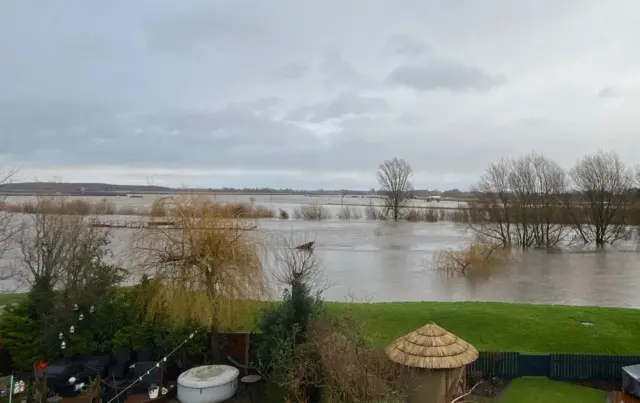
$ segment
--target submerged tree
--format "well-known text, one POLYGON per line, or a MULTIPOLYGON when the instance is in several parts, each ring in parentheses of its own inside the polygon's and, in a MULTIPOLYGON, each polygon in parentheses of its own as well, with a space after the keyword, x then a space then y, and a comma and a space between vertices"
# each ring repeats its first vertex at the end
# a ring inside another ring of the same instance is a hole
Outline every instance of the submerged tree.
POLYGON ((254 221, 243 219, 230 219, 222 216, 219 208, 204 196, 187 195, 172 197, 165 202, 170 204, 170 220, 176 228, 165 228, 157 227, 146 231, 137 241, 135 249, 142 270, 152 278, 153 292, 149 293, 148 314, 163 313, 175 323, 185 324, 198 323, 209 328, 212 333, 212 349, 215 361, 219 362, 223 360, 216 334, 222 329, 230 327, 245 318, 247 313, 253 308, 256 300, 263 299, 269 295, 268 283, 260 256, 261 244, 255 231, 257 227, 254 221))
POLYGON ((577 232, 584 242, 595 242, 596 246, 601 247, 627 236, 628 231, 629 209, 634 199, 632 192, 633 182, 633 173, 626 167, 615 153, 601 151, 596 154, 587 156, 578 161, 569 173, 577 191, 580 195, 577 206, 569 210, 574 212, 573 221, 577 232))
POLYGON ((472 206, 474 219, 467 224, 479 235, 493 239, 505 246, 525 249, 533 247, 550 248, 555 246, 564 239, 568 228, 563 224, 564 202, 563 198, 567 188, 567 180, 566 173, 559 165, 542 155, 536 153, 532 153, 513 159, 504 159, 490 165, 481 179, 476 191, 478 201, 472 206))
POLYGON ((413 187, 410 180, 413 172, 411 166, 404 159, 394 158, 385 162, 378 167, 377 178, 384 198, 386 211, 391 212, 393 220, 397 221, 401 216, 402 211, 407 205, 412 196, 413 187))
POLYGON ((486 238, 493 239, 506 247, 512 246, 512 228, 513 220, 510 213, 510 206, 512 202, 512 194, 509 182, 509 174, 510 172, 508 160, 503 159, 499 162, 490 164, 485 173, 481 178, 475 192, 478 200, 475 204, 470 205, 478 219, 467 222, 472 230, 481 236, 486 238))
POLYGON ((511 254, 509 249, 492 239, 476 235, 469 244, 464 247, 459 249, 445 248, 439 250, 433 255, 435 269, 449 276, 462 276, 470 278, 488 278, 497 270, 509 262, 511 254))
POLYGON ((536 152, 518 157, 510 163, 509 186, 513 194, 512 206, 514 221, 513 226, 515 238, 517 245, 524 249, 531 247, 546 248, 554 247, 566 236, 566 227, 562 222, 562 217, 564 206, 562 197, 567 189, 567 177, 565 172, 558 164, 542 155, 536 152))

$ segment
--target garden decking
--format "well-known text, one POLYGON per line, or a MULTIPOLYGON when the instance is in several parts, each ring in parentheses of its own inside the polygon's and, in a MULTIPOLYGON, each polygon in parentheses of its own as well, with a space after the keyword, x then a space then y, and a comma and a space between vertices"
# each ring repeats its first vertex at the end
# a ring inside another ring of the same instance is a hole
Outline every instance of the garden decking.
POLYGON ((612 394, 611 403, 640 403, 640 398, 633 396, 621 391, 613 391, 612 394))

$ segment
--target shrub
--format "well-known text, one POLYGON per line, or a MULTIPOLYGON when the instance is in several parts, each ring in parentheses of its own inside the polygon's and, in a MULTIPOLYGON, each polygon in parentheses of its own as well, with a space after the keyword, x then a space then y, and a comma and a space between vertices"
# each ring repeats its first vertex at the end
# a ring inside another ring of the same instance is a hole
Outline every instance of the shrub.
POLYGON ((153 217, 163 217, 167 215, 168 214, 167 207, 164 202, 164 199, 155 199, 152 204, 149 211, 149 215, 153 217))
POLYGON ((435 222, 439 221, 441 216, 440 214, 441 210, 437 209, 427 208, 411 208, 406 212, 405 219, 411 222, 423 221, 428 222, 435 222))
POLYGON ((208 214, 213 214, 220 218, 250 218, 254 219, 261 218, 272 218, 276 215, 273 210, 267 207, 250 203, 233 202, 223 203, 204 198, 199 202, 200 206, 196 209, 185 205, 185 200, 189 200, 189 196, 185 197, 174 197, 156 200, 153 205, 149 214, 159 216, 174 216, 177 214, 185 214, 189 216, 194 216, 194 214, 201 214, 204 208, 208 214))
POLYGON ((208 352, 207 331, 201 326, 192 322, 179 327, 173 324, 168 316, 156 311, 149 315, 148 306, 154 288, 147 277, 143 276, 140 283, 121 293, 126 307, 126 316, 121 327, 114 332, 112 345, 114 349, 120 347, 128 347, 135 351, 147 350, 155 353, 159 357, 167 355, 178 345, 195 330, 199 330, 192 342, 184 346, 180 353, 189 356, 204 356, 208 352))
POLYGON ((124 207, 120 207, 117 212, 119 215, 123 215, 128 216, 138 215, 139 211, 134 207, 130 206, 122 206, 124 207))
POLYGON ((357 220, 362 218, 362 215, 360 211, 357 207, 353 206, 342 206, 338 214, 338 218, 342 220, 346 220, 355 219, 357 220))
MULTIPOLYGON (((308 345, 309 329, 315 319, 319 317, 323 308, 319 294, 312 294, 312 285, 319 272, 319 263, 311 252, 285 247, 277 257, 281 267, 275 278, 288 287, 283 293, 283 302, 265 309, 258 317, 258 327, 262 335, 255 344, 255 357, 259 367, 262 371, 270 374, 270 378, 279 386, 284 389, 292 401, 318 402, 320 397, 319 386, 318 360, 314 350, 308 345)), ((288 246, 298 243, 289 241, 288 246)), ((289 401, 281 397, 279 401, 289 401)))
POLYGON ((115 204, 111 201, 105 198, 97 202, 94 202, 82 199, 50 198, 42 198, 35 202, 29 201, 18 203, 5 203, 1 206, 3 210, 14 213, 35 214, 40 213, 47 214, 70 215, 88 215, 92 214, 103 215, 109 215, 116 214, 117 210, 115 204))
POLYGON ((310 205, 303 205, 299 207, 294 210, 294 218, 298 219, 311 220, 324 220, 330 218, 330 213, 325 206, 317 204, 310 205))
POLYGON ((326 392, 331 397, 347 397, 346 401, 365 402, 402 402, 408 391, 406 387, 407 378, 410 374, 410 369, 395 364, 388 359, 383 350, 371 347, 364 336, 361 324, 357 322, 347 315, 336 319, 325 317, 315 322, 310 333, 310 344, 316 353, 320 364, 326 392))
POLYGON ((365 215, 367 219, 372 220, 387 220, 387 214, 381 209, 371 205, 365 209, 365 215))
POLYGON ((280 209, 279 212, 279 218, 283 220, 287 220, 289 219, 289 215, 287 211, 282 209, 280 209))
POLYGON ((91 208, 91 213, 99 215, 112 215, 116 213, 116 207, 114 202, 104 198, 99 202, 94 204, 91 208))
POLYGON ((36 320, 32 319, 29 312, 29 308, 30 302, 28 298, 19 303, 19 304, 5 307, 3 314, 0 317, 0 342, 7 351, 12 359, 16 370, 28 372, 33 370, 33 363, 45 358, 45 353, 40 335, 41 331, 36 320))
POLYGON ((449 275, 475 276, 484 277, 490 276, 495 270, 501 267, 508 262, 511 256, 510 250, 501 244, 481 236, 475 236, 471 242, 463 248, 459 249, 444 248, 438 251, 434 254, 434 265, 437 270, 449 275))

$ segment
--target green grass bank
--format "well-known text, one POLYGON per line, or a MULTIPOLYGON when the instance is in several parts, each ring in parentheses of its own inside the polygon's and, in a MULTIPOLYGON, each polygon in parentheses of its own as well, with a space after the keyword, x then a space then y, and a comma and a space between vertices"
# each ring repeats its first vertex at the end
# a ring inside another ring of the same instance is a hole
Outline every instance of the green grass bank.
POLYGON ((391 303, 328 303, 329 313, 351 315, 361 320, 369 337, 377 346, 384 346, 399 337, 432 321, 471 343, 479 350, 492 351, 517 351, 525 353, 585 353, 609 355, 638 355, 637 342, 640 338, 640 310, 616 308, 588 307, 481 302, 395 302, 391 303), (590 321, 593 326, 584 326, 579 321, 590 321))
MULTIPOLYGON (((333 315, 351 315, 362 323, 367 337, 377 346, 383 347, 395 339, 430 322, 434 322, 471 343, 479 350, 490 351, 516 351, 524 353, 578 353, 612 355, 638 355, 637 342, 640 338, 640 310, 635 309, 526 304, 483 302, 401 302, 379 303, 349 303, 327 302, 327 311, 333 315), (584 326, 581 321, 591 322, 592 326, 584 326)), ((24 294, 0 294, 0 305, 17 302, 24 298, 24 294)), ((252 320, 248 317, 246 324, 240 330, 252 330, 252 320)))
POLYGON ((25 298, 26 294, 24 293, 0 293, 0 306, 10 304, 21 301, 21 300, 25 298))

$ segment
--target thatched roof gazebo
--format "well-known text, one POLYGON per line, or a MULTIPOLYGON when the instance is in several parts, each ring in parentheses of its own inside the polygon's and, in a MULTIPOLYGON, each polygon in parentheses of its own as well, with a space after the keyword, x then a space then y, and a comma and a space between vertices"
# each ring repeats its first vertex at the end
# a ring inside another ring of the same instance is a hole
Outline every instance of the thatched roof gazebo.
POLYGON ((478 351, 470 344, 447 331, 434 323, 429 323, 421 328, 397 339, 385 349, 387 357, 398 364, 417 369, 419 371, 409 380, 410 391, 409 402, 432 403, 446 403, 450 402, 467 365, 478 358, 478 351))

